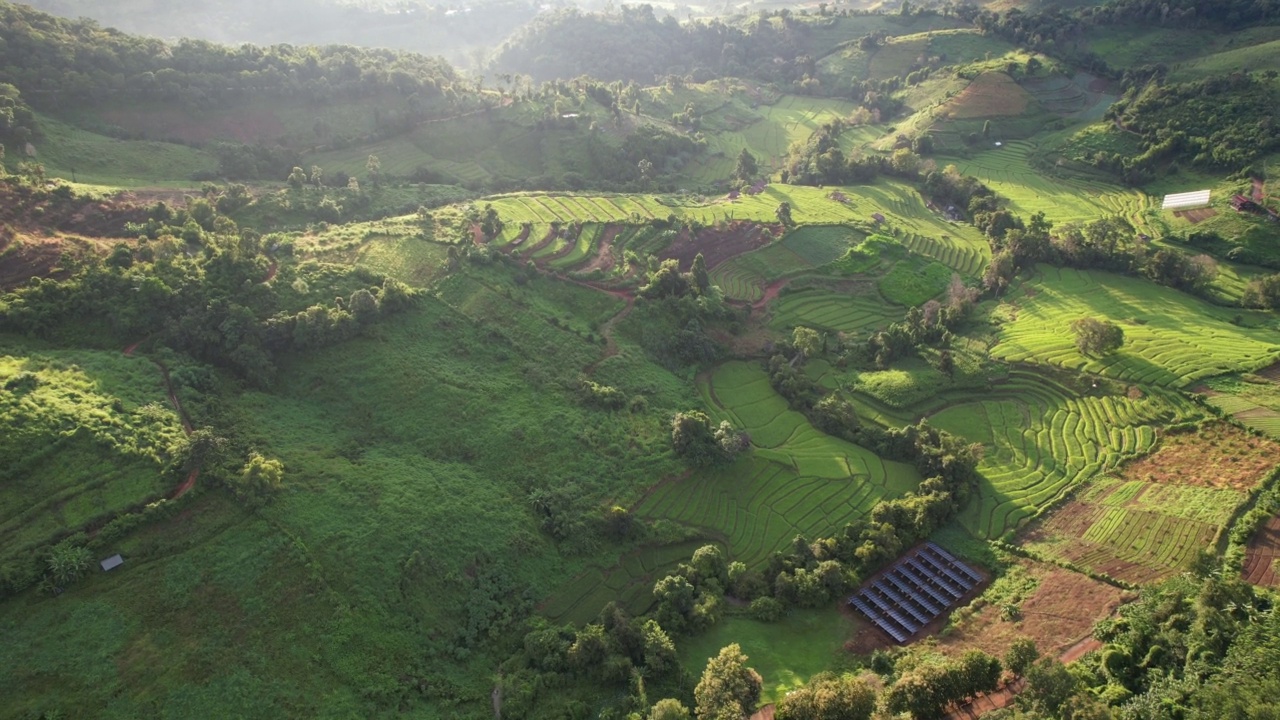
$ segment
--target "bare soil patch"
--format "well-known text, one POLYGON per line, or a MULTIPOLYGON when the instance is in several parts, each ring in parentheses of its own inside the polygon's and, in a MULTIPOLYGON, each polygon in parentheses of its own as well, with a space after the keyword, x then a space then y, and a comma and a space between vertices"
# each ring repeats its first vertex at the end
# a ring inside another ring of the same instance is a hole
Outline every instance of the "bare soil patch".
POLYGON ((0 290, 6 291, 14 289, 24 284, 33 277, 51 277, 62 254, 62 242, 55 238, 19 238, 11 240, 0 239, 0 290))
POLYGON ((946 112, 953 119, 967 119, 987 117, 1016 116, 1024 114, 1033 100, 1032 96, 1005 73, 987 72, 978 76, 958 95, 948 104, 946 112))
POLYGON ((1276 363, 1253 373, 1258 376, 1274 382, 1280 383, 1280 362, 1276 363))
POLYGON ((1187 210, 1174 211, 1174 215, 1195 224, 1202 222, 1217 215, 1216 209, 1210 207, 1187 210))
POLYGON ((1255 436, 1226 423, 1213 423, 1200 426, 1192 432, 1170 433, 1163 437, 1156 452, 1124 466, 1119 474, 1126 479, 1224 489, 1247 490, 1255 486, 1274 465, 1276 457, 1280 457, 1280 443, 1269 439, 1255 436))
POLYGON ((697 254, 702 253, 708 269, 712 269, 733 257, 767 245, 782 235, 781 227, 743 221, 736 221, 725 225, 701 229, 693 237, 684 232, 662 253, 661 257, 679 259, 682 268, 688 268, 697 254))
POLYGON ((985 606, 958 627, 956 631, 941 639, 939 647, 946 654, 957 655, 975 648, 1000 657, 1018 638, 1031 638, 1045 656, 1057 656, 1072 650, 1081 639, 1088 639, 1096 622, 1112 614, 1125 600, 1124 591, 1081 574, 1045 564, 1023 559, 1023 563, 1040 583, 1022 603, 1020 617, 1014 621, 1001 619, 1001 608, 991 605, 985 606))
POLYGON ((1276 564, 1280 559, 1280 517, 1274 517, 1252 537, 1246 548, 1246 555, 1242 572, 1244 579, 1253 584, 1274 587, 1280 586, 1280 575, 1277 575, 1276 564))
POLYGON ((610 224, 603 229, 600 243, 595 252, 584 265, 578 268, 578 272, 587 273, 598 270, 607 272, 615 267, 616 261, 612 249, 614 240, 622 230, 622 226, 610 224))

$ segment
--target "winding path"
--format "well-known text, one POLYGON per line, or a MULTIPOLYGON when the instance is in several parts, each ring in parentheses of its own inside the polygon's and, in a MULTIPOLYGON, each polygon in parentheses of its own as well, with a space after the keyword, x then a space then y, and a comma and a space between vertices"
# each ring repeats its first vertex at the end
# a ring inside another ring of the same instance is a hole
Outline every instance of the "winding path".
MULTIPOLYGON (((189 437, 193 434, 194 429, 177 396, 173 386, 168 368, 160 361, 152 359, 153 364, 160 370, 165 387, 166 393, 179 418, 185 434, 189 437)), ((199 475, 199 468, 192 470, 187 477, 168 497, 173 500, 180 498, 194 487, 199 475)), ((136 350, 143 341, 138 341, 124 348, 122 353, 127 357, 133 357, 136 350)))

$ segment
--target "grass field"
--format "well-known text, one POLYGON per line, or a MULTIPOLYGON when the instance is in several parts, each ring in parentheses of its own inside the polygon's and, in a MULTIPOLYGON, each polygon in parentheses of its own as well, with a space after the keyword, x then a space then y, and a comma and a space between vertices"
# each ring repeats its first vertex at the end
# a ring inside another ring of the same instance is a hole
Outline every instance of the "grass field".
POLYGON ((983 537, 998 537, 1020 526, 1029 517, 1073 487, 1099 473, 1116 468, 1122 461, 1149 451, 1155 446, 1157 425, 1194 416, 1194 406, 1173 393, 1152 394, 1137 400, 1114 396, 1083 396, 1077 391, 1028 371, 1015 370, 1006 381, 977 397, 961 395, 954 404, 928 417, 931 423, 987 447, 980 465, 979 496, 961 513, 961 521, 968 530, 983 537))
POLYGON ((784 329, 800 326, 858 334, 884 326, 900 317, 901 310, 887 303, 879 294, 868 288, 869 292, 862 294, 850 294, 815 288, 785 293, 779 297, 772 324, 775 328, 784 329))
POLYGON ((1152 582, 1182 571, 1201 549, 1212 546, 1221 529, 1245 498, 1242 491, 1107 478, 1099 478, 1091 483, 1069 502, 1030 528, 1024 538, 1027 548, 1070 561, 1092 570, 1135 583, 1152 582))
POLYGON ((1205 393, 1207 402, 1248 426, 1275 438, 1280 438, 1280 371, 1273 366, 1253 374, 1241 375, 1235 374, 1212 378, 1196 389, 1205 393))
POLYGON ((185 441, 181 425, 167 397, 159 369, 141 357, 126 358, 118 351, 71 351, 42 348, 12 337, 3 340, 7 353, 0 356, 0 420, 6 429, 0 440, 0 534, 1 562, 10 555, 51 541, 64 532, 84 529, 91 520, 105 520, 128 508, 156 499, 177 485, 178 473, 168 471, 185 441))
MULTIPOLYGON (((1236 310, 1214 306, 1177 291, 1134 278, 1041 266, 1034 284, 1026 283, 1004 300, 1015 317, 1001 328, 999 343, 991 350, 993 358, 1014 362, 1042 363, 1100 374, 1125 382, 1180 387, 1214 375, 1252 370, 1280 357, 1280 342, 1273 327, 1248 327, 1232 324, 1236 310), (1076 349, 1069 327, 1073 320, 1087 316, 1107 318, 1123 326, 1126 344, 1119 351, 1100 358, 1085 357, 1076 349)), ((1258 322, 1263 316, 1249 316, 1249 322, 1258 322)))
POLYGON ((777 702, 788 692, 804 684, 811 676, 831 667, 843 653, 843 643, 853 632, 858 621, 846 614, 824 610, 794 610, 777 623, 763 623, 746 618, 728 617, 706 632, 682 641, 678 647, 682 664, 689 673, 699 676, 709 658, 714 657, 722 647, 731 643, 738 643, 764 681, 761 703, 777 702))
POLYGON ((48 175, 89 184, 117 187, 167 186, 194 187, 198 184, 191 178, 195 173, 213 171, 218 163, 211 155, 187 146, 164 142, 116 139, 77 128, 48 116, 41 115, 38 120, 45 139, 34 142, 37 151, 36 160, 44 165, 48 175))

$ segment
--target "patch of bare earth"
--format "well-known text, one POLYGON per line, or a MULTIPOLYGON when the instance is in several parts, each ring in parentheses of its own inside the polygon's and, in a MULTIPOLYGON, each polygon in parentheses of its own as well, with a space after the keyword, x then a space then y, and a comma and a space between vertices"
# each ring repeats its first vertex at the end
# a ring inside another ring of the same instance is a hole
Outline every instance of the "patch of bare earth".
POLYGON ((613 269, 616 262, 612 249, 614 240, 621 231, 623 226, 615 225, 607 225, 603 231, 600 243, 594 254, 589 259, 587 263, 577 269, 580 273, 588 273, 598 270, 607 272, 613 269))
POLYGON ((781 227, 743 221, 735 221, 727 224, 701 229, 694 236, 684 232, 662 253, 660 257, 679 259, 682 268, 688 268, 697 254, 702 254, 709 270, 729 259, 769 244, 782 234, 781 227))
POLYGON ((1024 113, 1033 100, 1030 94, 1020 86, 1007 74, 998 72, 986 72, 976 78, 946 106, 945 113, 955 119, 1009 116, 1016 116, 1024 113))
POLYGON ((1015 621, 1001 618, 1001 608, 991 605, 985 606, 960 625, 958 629, 940 640, 939 649, 949 655, 958 655, 975 648, 996 656, 1002 656, 1016 639, 1025 637, 1033 640, 1044 656, 1058 656, 1073 648, 1079 641, 1090 636, 1093 626, 1100 620, 1112 614, 1125 600, 1124 591, 1081 574, 1046 564, 1022 560, 1033 576, 1039 578, 1039 584, 1022 603, 1020 615, 1015 621))
POLYGON ((1168 433, 1162 439, 1156 452, 1128 464, 1121 469, 1120 475, 1126 479, 1223 489, 1246 490, 1253 488, 1274 465, 1280 454, 1280 443, 1266 438, 1255 436, 1226 423, 1210 423, 1189 432, 1168 433))
POLYGON ((1276 565, 1280 558, 1280 517, 1274 517, 1250 539, 1246 549, 1246 554, 1242 574, 1247 581, 1253 584, 1274 587, 1280 586, 1280 577, 1277 573, 1276 565))
POLYGON ((1197 224, 1215 216, 1219 213, 1213 208, 1198 208, 1198 209, 1175 211, 1174 214, 1194 224, 1197 224))

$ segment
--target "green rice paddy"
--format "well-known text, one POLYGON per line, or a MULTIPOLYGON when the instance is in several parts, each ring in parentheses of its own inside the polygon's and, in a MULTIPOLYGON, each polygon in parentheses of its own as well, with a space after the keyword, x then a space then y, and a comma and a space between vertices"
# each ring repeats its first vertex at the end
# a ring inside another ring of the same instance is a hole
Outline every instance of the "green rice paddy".
POLYGON ((987 446, 980 467, 979 495, 959 516, 965 527, 981 537, 996 538, 1017 527, 1076 485, 1154 448, 1158 425, 1195 417, 1197 411, 1189 402, 1172 393, 1151 394, 1139 399, 1113 396, 1085 396, 1029 371, 1014 371, 1008 380, 969 400, 960 401, 930 416, 931 424, 987 446))
POLYGON ((1139 279, 1100 273, 1041 266, 1034 284, 1027 282, 1005 299, 1015 317, 1001 328, 998 344, 991 350, 992 358, 1013 362, 1040 363, 1095 373, 1126 382, 1184 388, 1198 380, 1220 374, 1247 371, 1269 364, 1280 356, 1280 340, 1272 328, 1243 327, 1232 322, 1239 313, 1139 279), (1085 316, 1108 318, 1122 325, 1126 342, 1120 350, 1101 358, 1084 357, 1075 346, 1069 324, 1076 319, 1085 316))

